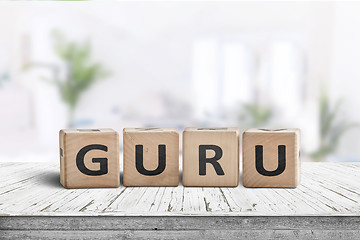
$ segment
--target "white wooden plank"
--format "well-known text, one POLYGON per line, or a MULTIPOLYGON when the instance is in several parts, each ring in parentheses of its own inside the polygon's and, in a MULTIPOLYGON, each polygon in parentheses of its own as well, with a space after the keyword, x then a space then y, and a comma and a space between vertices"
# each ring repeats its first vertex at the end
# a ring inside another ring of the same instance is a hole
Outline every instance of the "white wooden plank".
POLYGON ((234 216, 241 215, 246 216, 267 215, 271 216, 304 215, 332 216, 339 215, 360 215, 360 186, 357 182, 360 176, 360 163, 304 163, 302 167, 302 181, 300 186, 296 189, 244 188, 241 184, 235 188, 184 188, 183 186, 167 188, 163 187, 147 188, 126 188, 122 186, 114 189, 76 189, 70 190, 62 188, 57 181, 59 170, 58 164, 17 163, 13 164, 0 163, 0 173, 5 173, 0 186, 0 215, 40 215, 67 216, 72 215, 77 216, 88 215, 141 216, 162 215, 166 216, 177 215, 214 215, 234 216))
POLYGON ((232 210, 227 199, 224 195, 221 189, 217 187, 215 188, 211 188, 205 187, 201 189, 204 193, 204 203, 205 201, 207 206, 206 206, 208 211, 213 212, 231 212, 232 210))
POLYGON ((203 212, 209 212, 204 200, 204 192, 203 192, 201 187, 184 187, 183 198, 182 212, 189 214, 203 212))
POLYGON ((179 186, 177 187, 173 187, 165 188, 164 194, 161 201, 159 203, 157 207, 157 212, 161 213, 172 212, 181 212, 182 208, 183 194, 184 188, 183 186, 179 186))
POLYGON ((48 173, 45 170, 49 168, 54 170, 55 165, 50 165, 38 164, 34 163, 36 164, 27 164, 23 167, 20 163, 19 166, 21 167, 13 168, 1 167, 0 170, 1 168, 0 176, 2 177, 2 181, 0 182, 0 186, 1 192, 5 192, 6 191, 6 187, 10 187, 10 188, 15 184, 19 185, 20 184, 21 186, 25 183, 32 180, 36 179, 39 175, 48 173))

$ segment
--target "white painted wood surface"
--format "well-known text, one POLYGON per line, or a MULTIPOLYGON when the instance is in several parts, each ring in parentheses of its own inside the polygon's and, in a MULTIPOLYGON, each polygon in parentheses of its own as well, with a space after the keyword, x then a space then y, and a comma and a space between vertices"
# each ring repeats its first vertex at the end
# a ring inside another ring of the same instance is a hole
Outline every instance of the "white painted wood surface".
POLYGON ((234 188, 182 187, 181 183, 178 187, 122 187, 110 189, 79 189, 69 190, 62 187, 59 182, 59 168, 58 164, 36 163, 0 163, 0 216, 360 216, 360 163, 303 163, 301 171, 301 184, 295 189, 278 189, 268 188, 260 189, 243 187, 241 181, 238 187, 234 188))

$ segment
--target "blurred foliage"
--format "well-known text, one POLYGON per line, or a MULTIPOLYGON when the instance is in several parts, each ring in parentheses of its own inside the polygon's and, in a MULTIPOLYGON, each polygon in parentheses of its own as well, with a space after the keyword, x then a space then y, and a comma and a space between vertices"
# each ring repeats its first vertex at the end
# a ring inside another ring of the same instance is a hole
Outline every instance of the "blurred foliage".
POLYGON ((239 115, 239 121, 247 125, 247 126, 256 127, 264 127, 270 120, 273 116, 274 112, 274 108, 270 105, 262 105, 258 103, 252 103, 250 104, 244 104, 242 107, 241 113, 239 115))
POLYGON ((81 95, 85 91, 92 85, 99 80, 105 78, 109 74, 100 63, 91 60, 91 46, 88 40, 82 43, 71 42, 59 31, 55 30, 53 33, 53 43, 55 52, 65 64, 66 68, 66 76, 63 80, 56 76, 52 79, 44 79, 49 82, 56 85, 60 91, 63 101, 69 106, 70 112, 70 125, 72 122, 73 114, 81 95))
POLYGON ((320 142, 318 150, 310 154, 310 158, 311 156, 314 161, 324 161, 326 157, 330 154, 334 153, 337 149, 340 141, 342 137, 346 132, 352 128, 359 126, 358 123, 350 122, 346 120, 341 112, 343 102, 339 99, 332 107, 331 105, 329 97, 326 91, 323 90, 319 99, 319 112, 320 142))
POLYGON ((9 74, 5 72, 5 73, 0 74, 0 87, 2 87, 3 83, 9 80, 10 78, 9 79, 9 74))

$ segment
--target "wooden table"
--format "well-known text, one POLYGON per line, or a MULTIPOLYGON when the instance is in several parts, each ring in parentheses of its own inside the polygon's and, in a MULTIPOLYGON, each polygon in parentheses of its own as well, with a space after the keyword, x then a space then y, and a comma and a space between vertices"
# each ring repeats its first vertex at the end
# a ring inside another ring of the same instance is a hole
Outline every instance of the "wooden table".
POLYGON ((127 188, 122 186, 114 189, 86 189, 66 190, 59 183, 59 168, 58 164, 38 163, 0 163, 0 238, 50 238, 54 237, 67 238, 125 238, 129 237, 140 238, 178 238, 182 239, 195 238, 255 238, 268 239, 280 237, 306 239, 336 239, 343 238, 360 239, 360 163, 303 163, 301 185, 295 189, 246 189, 241 184, 236 188, 209 188, 159 187, 127 188))

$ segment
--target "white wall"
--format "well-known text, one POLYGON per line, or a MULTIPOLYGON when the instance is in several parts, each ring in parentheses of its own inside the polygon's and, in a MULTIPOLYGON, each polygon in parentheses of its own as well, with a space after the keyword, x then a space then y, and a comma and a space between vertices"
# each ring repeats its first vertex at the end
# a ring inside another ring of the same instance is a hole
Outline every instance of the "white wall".
MULTIPOLYGON (((150 107, 145 100, 151 98, 151 94, 165 91, 171 96, 189 101, 191 81, 192 53, 193 42, 197 39, 207 37, 230 38, 255 32, 259 34, 259 49, 270 38, 274 38, 278 32, 290 32, 300 36, 299 43, 308 56, 308 75, 305 80, 312 83, 307 86, 305 93, 313 97, 317 85, 313 82, 329 78, 331 44, 328 40, 331 36, 331 30, 332 4, 324 3, 265 3, 261 4, 245 2, 214 3, 168 2, 154 3, 148 2, 144 3, 136 2, 132 3, 116 2, 103 3, 90 2, 81 4, 77 3, 66 4, 58 3, 48 3, 32 5, 29 11, 32 15, 29 30, 36 37, 45 39, 52 28, 60 28, 74 39, 80 40, 90 35, 95 49, 95 58, 99 60, 112 71, 113 75, 107 80, 100 83, 85 95, 79 107, 78 116, 93 116, 94 112, 99 113, 95 118, 101 118, 100 113, 107 114, 112 108, 117 107, 124 110, 135 108, 141 113, 150 107)), ((34 53, 36 59, 48 58, 52 43, 48 41, 34 41, 35 48, 47 53, 42 56, 38 51, 34 53)))
MULTIPOLYGON (((157 121, 167 114, 158 93, 164 94, 189 106, 193 104, 192 86, 194 62, 194 42, 203 39, 212 39, 223 41, 249 40, 254 47, 254 52, 261 55, 272 41, 292 36, 295 44, 304 56, 305 68, 303 96, 305 106, 303 115, 315 116, 319 82, 324 82, 331 86, 332 96, 346 96, 349 118, 360 121, 358 112, 354 110, 358 101, 357 86, 358 73, 357 62, 360 52, 358 28, 360 23, 359 3, 307 2, 114 2, 27 2, 22 3, 0 2, 0 44, 9 50, 11 74, 14 85, 29 91, 35 105, 29 121, 31 126, 36 129, 37 139, 51 149, 55 149, 58 128, 64 124, 66 117, 60 98, 55 89, 38 79, 42 76, 50 76, 50 72, 44 68, 25 73, 21 71, 22 44, 29 43, 32 47, 31 57, 34 61, 60 64, 53 52, 50 34, 52 29, 57 28, 74 40, 81 41, 89 37, 92 42, 95 59, 103 63, 112 73, 109 78, 98 83, 83 95, 76 113, 77 119, 93 119, 97 126, 108 126, 123 127, 127 124, 137 125, 147 121, 157 121), (122 122, 129 114, 136 117, 128 122, 122 122), (30 42, 23 40, 28 35, 30 42), (138 123, 136 119, 145 119, 138 123)), ((315 118, 307 118, 299 120, 303 125, 303 142, 308 150, 316 143, 312 134, 316 129, 315 118)), ((355 131, 348 134, 340 152, 360 155, 357 145, 359 138, 355 131)), ((180 119, 177 115, 169 117, 171 121, 185 122, 194 116, 189 114, 180 119)))
MULTIPOLYGON (((334 25, 332 47, 331 86, 331 95, 336 99, 343 99, 346 110, 346 114, 342 116, 348 121, 353 121, 360 122, 359 100, 360 78, 360 22, 359 18, 360 6, 360 2, 340 2, 335 4, 334 13, 334 25)), ((341 144, 340 153, 345 156, 356 156, 360 155, 359 140, 360 129, 358 128, 352 130, 346 134, 341 144)))

